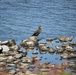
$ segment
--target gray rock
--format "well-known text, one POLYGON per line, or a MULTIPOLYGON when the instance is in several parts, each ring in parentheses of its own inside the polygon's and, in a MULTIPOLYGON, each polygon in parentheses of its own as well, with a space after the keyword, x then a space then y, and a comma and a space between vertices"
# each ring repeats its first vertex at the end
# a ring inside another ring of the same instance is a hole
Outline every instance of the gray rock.
POLYGON ((24 57, 21 59, 23 63, 26 62, 27 63, 31 63, 32 62, 32 58, 30 57, 24 57))
POLYGON ((10 51, 6 54, 9 56, 14 56, 19 53, 16 51, 10 51))
POLYGON ((18 51, 20 48, 20 46, 14 45, 10 47, 10 50, 18 51))
POLYGON ((12 56, 8 56, 7 59, 8 60, 6 62, 10 63, 11 61, 11 63, 16 59, 12 56))
POLYGON ((0 62, 5 61, 6 61, 7 58, 5 57, 0 57, 0 62))
POLYGON ((37 51, 33 51, 32 54, 38 54, 38 52, 37 51))
POLYGON ((11 41, 10 39, 8 44, 6 45, 10 46, 8 47, 16 45, 16 43, 14 39, 12 37, 11 41))
POLYGON ((9 67, 15 66, 15 64, 7 64, 8 68, 9 67))
POLYGON ((22 66, 24 66, 24 68, 28 69, 29 68, 29 64, 25 63, 21 63, 22 66))
POLYGON ((8 41, 0 41, 0 45, 7 45, 8 43, 8 41))
POLYGON ((63 48, 58 46, 56 46, 56 52, 58 53, 62 53, 63 52, 63 48))
POLYGON ((70 57, 71 56, 67 53, 63 53, 62 55, 61 53, 61 58, 65 59, 69 59, 70 57))
POLYGON ((1 55, 0 53, 0 57, 4 57, 5 55, 3 52, 1 55))
POLYGON ((0 66, 5 66, 6 64, 7 63, 2 61, 2 63, 0 60, 0 66))
POLYGON ((76 62, 69 62, 68 66, 69 64, 69 67, 75 67, 76 69, 76 62))
POLYGON ((40 51, 40 54, 46 54, 48 52, 44 51, 40 51))
POLYGON ((35 46, 35 42, 31 40, 23 40, 21 44, 21 46, 26 47, 34 47, 35 46))
POLYGON ((56 38, 47 38, 46 41, 52 41, 58 39, 56 38))
POLYGON ((17 60, 12 62, 14 63, 12 64, 16 64, 20 62, 17 60))
POLYGON ((7 73, 11 74, 15 74, 15 70, 11 70, 7 73))
POLYGON ((22 56, 22 54, 16 54, 14 57, 17 59, 21 58, 22 56))
POLYGON ((40 69, 41 72, 47 72, 51 69, 40 69))
POLYGON ((49 51, 49 47, 48 47, 45 45, 40 46, 39 44, 39 50, 42 51, 49 51))
POLYGON ((74 52, 75 51, 73 47, 69 46, 66 46, 65 49, 70 52, 74 52))
POLYGON ((50 48, 49 51, 49 53, 54 53, 56 51, 52 48, 50 48))

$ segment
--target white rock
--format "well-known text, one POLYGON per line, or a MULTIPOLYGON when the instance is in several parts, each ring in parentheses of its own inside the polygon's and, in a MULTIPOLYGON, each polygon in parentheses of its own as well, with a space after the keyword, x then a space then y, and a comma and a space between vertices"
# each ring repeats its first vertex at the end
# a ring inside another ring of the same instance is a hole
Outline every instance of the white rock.
POLYGON ((8 52, 10 50, 8 46, 7 45, 3 45, 1 46, 0 44, 0 49, 2 46, 3 50, 2 52, 8 52))

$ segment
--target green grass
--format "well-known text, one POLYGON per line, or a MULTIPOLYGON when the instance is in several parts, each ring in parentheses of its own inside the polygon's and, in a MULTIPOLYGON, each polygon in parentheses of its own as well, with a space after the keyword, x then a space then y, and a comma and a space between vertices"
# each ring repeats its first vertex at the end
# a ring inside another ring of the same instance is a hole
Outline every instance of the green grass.
POLYGON ((62 75, 76 75, 76 74, 72 74, 65 73, 61 74, 62 75))
POLYGON ((66 73, 64 73, 60 75, 73 75, 70 73, 71 74, 66 73))
MULTIPOLYGON (((76 75, 76 74, 68 73, 64 73, 62 74, 60 75, 76 75)), ((39 72, 41 73, 35 73, 38 75, 48 75, 44 73, 39 72)), ((51 74, 50 73, 50 75, 51 75, 51 74)), ((55 75, 56 75, 56 74, 55 73, 55 75)))

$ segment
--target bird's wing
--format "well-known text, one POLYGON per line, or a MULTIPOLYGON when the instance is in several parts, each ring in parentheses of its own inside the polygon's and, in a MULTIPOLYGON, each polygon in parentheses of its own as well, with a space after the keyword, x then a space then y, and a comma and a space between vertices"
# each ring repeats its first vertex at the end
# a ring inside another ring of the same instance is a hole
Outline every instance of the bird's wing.
POLYGON ((38 29, 33 33, 33 35, 31 36, 38 35, 40 33, 38 29))

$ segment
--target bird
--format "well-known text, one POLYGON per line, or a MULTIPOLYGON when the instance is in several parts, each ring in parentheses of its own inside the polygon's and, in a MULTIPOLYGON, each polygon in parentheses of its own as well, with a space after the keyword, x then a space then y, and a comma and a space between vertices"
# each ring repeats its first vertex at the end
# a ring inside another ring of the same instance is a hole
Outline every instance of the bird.
POLYGON ((37 36, 41 33, 42 29, 42 26, 39 26, 37 30, 34 32, 32 36, 37 36))

